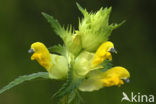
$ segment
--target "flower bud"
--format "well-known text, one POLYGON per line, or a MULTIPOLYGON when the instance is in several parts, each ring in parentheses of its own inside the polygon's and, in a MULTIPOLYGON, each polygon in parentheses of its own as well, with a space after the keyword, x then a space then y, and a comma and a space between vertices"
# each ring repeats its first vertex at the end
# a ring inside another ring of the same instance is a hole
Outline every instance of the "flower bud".
POLYGON ((102 8, 95 13, 88 13, 86 9, 84 10, 78 3, 77 5, 79 9, 82 13, 84 16, 84 17, 79 23, 79 31, 76 32, 78 33, 76 34, 81 35, 82 47, 84 49, 88 51, 94 52, 98 48, 100 44, 108 40, 109 37, 112 31, 113 30, 120 26, 123 22, 118 25, 119 24, 112 25, 114 24, 109 25, 109 18, 111 10, 111 6, 110 8, 104 8, 104 9, 102 8))
POLYGON ((81 35, 82 42, 82 46, 85 50, 90 51, 94 51, 98 48, 100 44, 108 40, 108 38, 110 35, 112 31, 112 29, 109 25, 108 23, 109 17, 111 11, 111 7, 109 8, 104 8, 106 9, 101 8, 97 13, 85 13, 84 17, 80 23, 79 26, 79 30, 77 34, 81 35))

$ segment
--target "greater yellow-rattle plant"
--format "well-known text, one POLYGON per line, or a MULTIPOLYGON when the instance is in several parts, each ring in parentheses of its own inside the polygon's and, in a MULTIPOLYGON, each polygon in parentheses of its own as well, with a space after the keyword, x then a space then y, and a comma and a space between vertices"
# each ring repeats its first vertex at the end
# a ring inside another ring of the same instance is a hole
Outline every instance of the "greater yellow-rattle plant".
MULTIPOLYGON (((109 24, 109 16, 111 11, 111 7, 109 8, 102 8, 98 11, 94 13, 90 13, 85 9, 84 9, 77 3, 78 8, 84 16, 79 22, 79 26, 78 30, 74 30, 71 25, 66 29, 60 25, 58 21, 51 16, 45 13, 41 13, 48 21, 58 36, 63 40, 64 44, 62 45, 58 45, 48 48, 41 42, 35 42, 30 46, 30 50, 27 52, 32 53, 30 60, 36 60, 41 66, 47 70, 47 72, 41 72, 30 75, 23 76, 18 78, 2 89, 0 92, 1 93, 14 86, 21 83, 26 80, 29 80, 40 77, 59 80, 64 80, 66 81, 59 91, 55 93, 54 97, 65 97, 65 99, 70 98, 65 104, 73 104, 74 99, 79 96, 77 91, 92 91, 99 90, 105 87, 117 86, 119 87, 125 83, 123 82, 129 82, 130 74, 126 68, 119 66, 114 67, 111 63, 112 59, 112 54, 117 53, 114 46, 113 42, 109 41, 109 37, 112 31, 121 25, 123 22, 119 24, 109 24)), ((65 101, 64 99, 60 101, 65 101)))

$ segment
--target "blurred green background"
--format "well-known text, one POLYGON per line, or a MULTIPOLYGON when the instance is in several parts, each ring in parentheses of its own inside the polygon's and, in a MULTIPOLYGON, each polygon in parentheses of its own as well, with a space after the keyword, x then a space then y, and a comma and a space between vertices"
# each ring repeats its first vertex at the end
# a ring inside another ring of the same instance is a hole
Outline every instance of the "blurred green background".
MULTIPOLYGON (((89 12, 90 10, 97 11, 101 7, 107 7, 111 6, 113 7, 110 20, 110 23, 115 22, 121 22, 123 19, 128 21, 121 27, 113 32, 110 38, 111 41, 113 41, 118 52, 118 54, 113 56, 114 60, 113 61, 114 66, 119 65, 126 67, 130 71, 131 75, 130 83, 120 87, 116 87, 104 88, 101 90, 89 93, 87 92, 83 92, 80 94, 84 97, 85 104, 121 104, 122 93, 124 90, 129 96, 131 92, 144 94, 149 95, 149 94, 156 95, 156 70, 155 66, 156 52, 156 44, 155 39, 156 31, 155 27, 156 11, 156 4, 155 0, 77 0, 77 1, 81 6, 87 8, 89 12)), ((57 37, 50 26, 40 13, 45 12, 57 18, 62 25, 72 24, 77 30, 78 24, 78 17, 82 17, 82 15, 79 11, 76 6, 76 0, 4 0, 0 0, 0 88, 1 88, 17 77, 21 75, 28 74, 41 71, 46 71, 36 62, 30 62, 30 56, 27 52, 30 47, 31 43, 38 41, 45 43, 48 47, 62 42, 58 35, 57 37)), ((42 79, 39 79, 28 82, 26 82, 0 95, 0 104, 55 104, 51 98, 54 93, 60 87, 62 83, 55 81, 48 80, 42 79)))

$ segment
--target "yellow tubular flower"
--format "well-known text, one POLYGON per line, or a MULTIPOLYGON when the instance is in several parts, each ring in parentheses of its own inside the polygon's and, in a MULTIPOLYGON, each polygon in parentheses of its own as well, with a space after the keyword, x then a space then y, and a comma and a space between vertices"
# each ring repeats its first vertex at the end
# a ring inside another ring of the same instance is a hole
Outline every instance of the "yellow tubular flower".
POLYGON ((31 47, 31 48, 34 52, 32 56, 31 55, 31 60, 37 60, 39 64, 49 71, 49 70, 51 66, 52 60, 50 56, 50 54, 48 50, 44 44, 39 42, 36 42, 32 44, 31 47))
POLYGON ((111 62, 112 58, 111 52, 116 52, 114 48, 114 46, 112 42, 108 41, 107 41, 105 42, 101 45, 100 46, 97 50, 94 56, 92 63, 92 67, 95 67, 103 62, 104 60, 109 59, 111 62))
POLYGON ((118 66, 116 67, 114 67, 110 69, 105 72, 103 72, 99 70, 95 70, 89 73, 88 74, 86 78, 86 80, 85 78, 79 87, 79 90, 82 91, 93 91, 98 90, 104 87, 119 86, 120 86, 125 83, 124 82, 123 80, 125 80, 125 82, 127 81, 128 83, 128 80, 127 80, 130 76, 129 72, 127 71, 128 70, 122 67, 118 66))
POLYGON ((130 76, 129 72, 127 71, 128 70, 122 67, 118 66, 119 67, 114 67, 105 72, 102 79, 101 79, 105 87, 116 86, 120 86, 125 83, 122 81, 125 80, 129 78, 130 76))
POLYGON ((33 53, 32 57, 31 55, 31 60, 37 60, 38 63, 46 69, 49 73, 49 77, 53 79, 61 79, 66 77, 67 76, 68 68, 68 64, 66 58, 63 56, 56 55, 54 54, 50 54, 49 50, 47 48, 43 43, 39 42, 36 42, 31 45, 31 50, 30 48, 29 53, 33 53))

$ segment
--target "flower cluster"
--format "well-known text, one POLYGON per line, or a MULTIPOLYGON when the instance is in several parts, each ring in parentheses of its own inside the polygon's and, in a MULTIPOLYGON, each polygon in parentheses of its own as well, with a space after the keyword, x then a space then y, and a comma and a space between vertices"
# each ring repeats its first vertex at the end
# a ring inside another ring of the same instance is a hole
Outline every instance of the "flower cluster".
MULTIPOLYGON (((71 102, 75 96, 79 96, 77 91, 93 91, 98 90, 104 87, 119 86, 123 85, 125 82, 129 82, 130 73, 124 68, 120 66, 115 66, 115 67, 111 64, 112 58, 112 53, 117 53, 114 47, 114 45, 110 40, 109 42, 109 37, 112 31, 122 25, 124 21, 119 24, 109 24, 109 16, 112 8, 102 8, 98 11, 94 13, 93 12, 89 13, 86 9, 84 9, 77 3, 78 8, 84 16, 79 22, 79 26, 78 30, 74 30, 72 26, 70 26, 66 29, 60 25, 58 21, 51 16, 45 13, 41 13, 48 21, 58 36, 63 40, 64 44, 62 45, 56 45, 52 47, 48 48, 41 42, 36 42, 32 44, 30 50, 27 52, 32 53, 31 60, 35 60, 43 67, 48 71, 46 72, 40 72, 22 76, 18 78, 11 82, 0 90, 0 94, 9 89, 25 81, 34 79, 39 77, 51 79, 62 80, 66 81, 64 85, 59 89, 60 90, 53 95, 56 97, 62 97, 66 99, 66 95, 70 95, 70 99, 67 104, 71 104, 71 102)), ((62 103, 65 104, 67 103, 62 103)))
POLYGON ((56 33, 56 34, 60 36, 64 43, 64 45, 59 45, 48 49, 44 44, 40 42, 36 42, 31 45, 31 48, 29 52, 33 52, 33 55, 31 56, 31 60, 37 60, 41 66, 43 66, 49 73, 49 77, 52 79, 67 79, 69 75, 68 76, 69 72, 71 72, 73 81, 70 83, 74 84, 74 80, 77 83, 75 87, 79 89, 81 91, 90 91, 99 90, 100 88, 114 86, 120 86, 125 83, 123 82, 128 80, 130 76, 129 72, 124 68, 119 66, 113 67, 110 63, 112 60, 112 53, 117 53, 112 42, 108 41, 108 39, 112 31, 121 25, 123 23, 117 24, 110 24, 109 26, 109 17, 111 10, 111 8, 102 8, 98 11, 95 13, 88 13, 86 9, 83 9, 78 3, 77 5, 78 7, 84 16, 84 18, 79 21, 79 28, 78 30, 74 30, 71 26, 66 29, 59 24, 57 20, 45 13, 42 13, 45 18, 46 18, 53 28, 56 33), (53 54, 53 52, 57 53, 58 54, 53 54))

